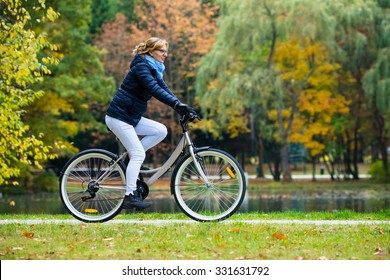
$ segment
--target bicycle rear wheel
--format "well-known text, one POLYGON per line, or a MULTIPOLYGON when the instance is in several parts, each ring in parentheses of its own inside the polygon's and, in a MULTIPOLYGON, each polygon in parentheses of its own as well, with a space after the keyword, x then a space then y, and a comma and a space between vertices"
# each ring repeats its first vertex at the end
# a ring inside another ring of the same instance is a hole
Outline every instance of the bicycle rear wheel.
POLYGON ((115 163, 117 156, 105 150, 94 149, 84 151, 76 155, 68 161, 61 173, 60 182, 60 195, 63 202, 68 211, 76 218, 85 222, 104 222, 109 220, 116 216, 121 210, 126 191, 125 166, 121 161, 115 163))
POLYGON ((240 206, 244 198, 246 190, 246 184, 243 170, 234 158, 226 152, 215 149, 208 149, 196 153, 197 160, 201 167, 209 182, 208 185, 203 181, 190 154, 184 157, 178 164, 172 176, 175 199, 179 206, 186 215, 195 220, 204 222, 207 221, 219 221, 227 218, 234 214, 240 206))

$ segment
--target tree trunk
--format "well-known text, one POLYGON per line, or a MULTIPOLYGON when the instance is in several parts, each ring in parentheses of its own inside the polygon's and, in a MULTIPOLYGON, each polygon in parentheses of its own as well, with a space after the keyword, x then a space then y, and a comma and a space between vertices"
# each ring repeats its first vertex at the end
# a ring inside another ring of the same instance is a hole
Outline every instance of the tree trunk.
POLYGON ((354 180, 358 180, 359 178, 358 161, 359 143, 359 132, 358 132, 360 125, 357 124, 355 129, 354 132, 354 139, 353 158, 353 170, 351 170, 352 172, 351 171, 354 180))
POLYGON ((377 147, 381 156, 382 161, 386 177, 390 176, 389 171, 388 163, 387 144, 387 139, 386 134, 387 134, 385 126, 385 121, 383 117, 381 115, 378 110, 374 110, 374 125, 377 135, 377 147))
POLYGON ((382 141, 381 148, 381 152, 383 165, 385 173, 386 178, 388 178, 390 175, 389 167, 388 162, 388 157, 387 148, 386 141, 382 141))
POLYGON ((257 136, 256 139, 257 148, 257 152, 259 160, 258 159, 258 164, 256 172, 256 176, 259 178, 263 178, 264 176, 263 158, 263 151, 264 153, 263 144, 263 140, 260 138, 262 137, 257 136))
POLYGON ((316 170, 316 157, 312 157, 312 181, 316 181, 316 176, 315 178, 316 170))
POLYGON ((282 146, 281 151, 281 161, 283 180, 285 182, 290 182, 292 181, 292 177, 288 159, 288 144, 286 143, 282 146))
POLYGON ((281 176, 280 167, 280 162, 279 157, 275 158, 274 159, 274 168, 272 168, 272 165, 270 160, 268 163, 269 169, 274 181, 280 181, 281 176))
POLYGON ((325 153, 324 156, 324 164, 327 171, 330 174, 332 182, 333 181, 335 181, 335 162, 334 158, 332 161, 332 157, 327 154, 329 153, 325 153), (330 160, 326 160, 327 157, 330 160))

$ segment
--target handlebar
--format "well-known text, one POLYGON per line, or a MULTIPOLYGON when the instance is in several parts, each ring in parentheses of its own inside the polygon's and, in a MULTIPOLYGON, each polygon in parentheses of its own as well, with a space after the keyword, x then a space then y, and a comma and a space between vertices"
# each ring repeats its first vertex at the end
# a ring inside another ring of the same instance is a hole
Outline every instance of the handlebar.
POLYGON ((195 119, 201 120, 200 116, 199 116, 195 113, 190 112, 186 114, 181 117, 181 122, 185 123, 187 122, 191 122, 195 121, 195 119))
POLYGON ((187 131, 187 124, 190 122, 194 122, 196 119, 201 120, 200 115, 199 117, 196 113, 190 112, 186 114, 182 116, 181 115, 180 122, 182 126, 183 130, 183 131, 187 131))

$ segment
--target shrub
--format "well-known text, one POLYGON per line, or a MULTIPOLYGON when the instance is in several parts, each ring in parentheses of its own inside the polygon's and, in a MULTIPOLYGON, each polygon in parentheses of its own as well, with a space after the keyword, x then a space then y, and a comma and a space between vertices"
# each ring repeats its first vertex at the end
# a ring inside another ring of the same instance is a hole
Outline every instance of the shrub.
POLYGON ((369 170, 368 169, 368 174, 370 174, 372 179, 376 181, 385 182, 390 182, 390 175, 388 174, 386 174, 382 161, 375 161, 375 162, 371 164, 369 170))

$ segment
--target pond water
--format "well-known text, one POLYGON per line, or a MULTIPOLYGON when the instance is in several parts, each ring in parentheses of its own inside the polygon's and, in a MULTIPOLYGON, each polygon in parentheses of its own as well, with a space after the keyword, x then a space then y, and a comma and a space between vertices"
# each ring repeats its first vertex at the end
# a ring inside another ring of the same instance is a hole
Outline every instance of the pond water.
MULTIPOLYGON (((308 188, 270 187, 252 188, 248 190, 245 199, 240 208, 239 212, 275 212, 292 211, 307 212, 322 211, 329 212, 341 210, 351 210, 362 213, 368 213, 390 208, 390 187, 383 186, 379 187, 375 186, 357 186, 345 188, 334 187, 308 188)), ((67 213, 62 203, 58 193, 36 193, 38 194, 18 195, 0 195, 0 213, 60 214, 67 213)), ((172 213, 181 211, 176 204, 174 198, 168 190, 161 191, 152 189, 147 200, 153 202, 152 206, 144 211, 149 212, 172 213)))

